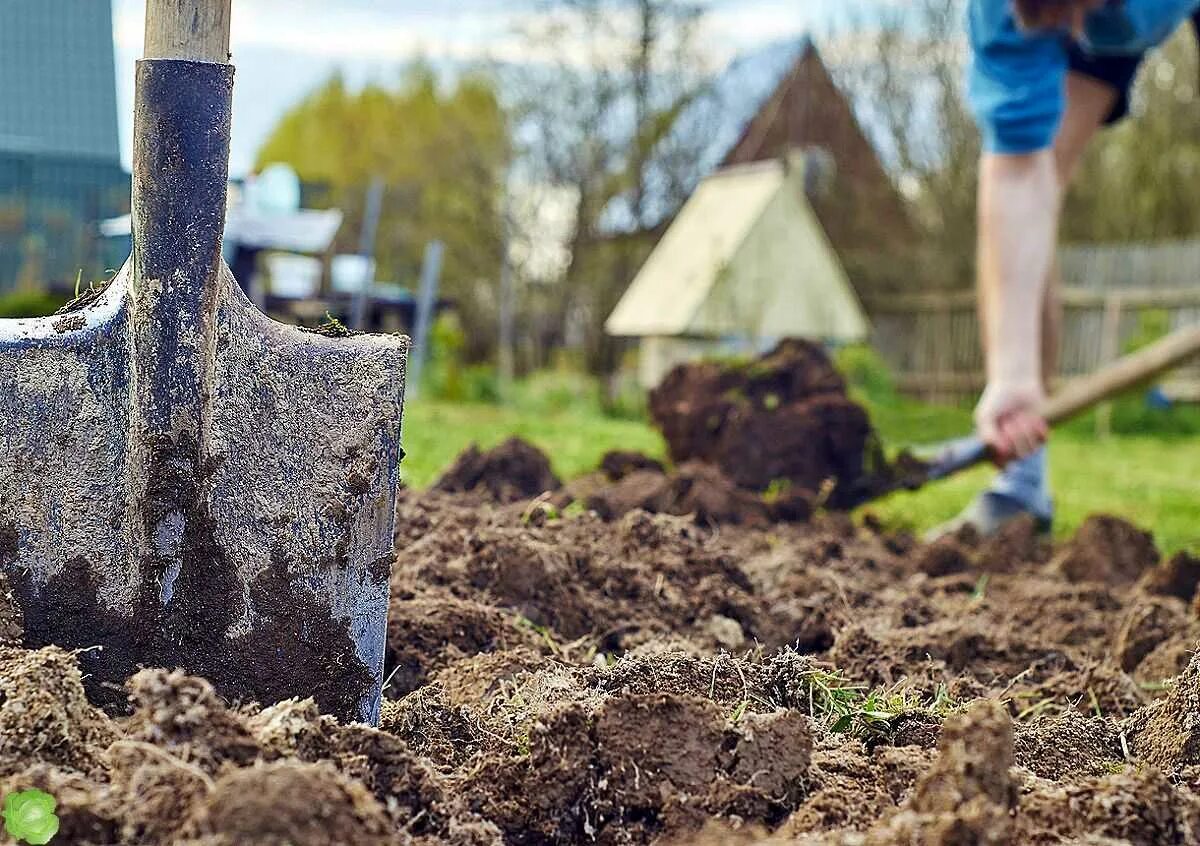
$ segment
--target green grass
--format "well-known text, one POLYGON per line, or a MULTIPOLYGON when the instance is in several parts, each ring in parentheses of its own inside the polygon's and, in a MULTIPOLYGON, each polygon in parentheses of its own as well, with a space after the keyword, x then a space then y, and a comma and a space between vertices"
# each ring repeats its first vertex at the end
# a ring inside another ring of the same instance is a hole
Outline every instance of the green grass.
POLYGON ((593 412, 548 412, 530 413, 517 409, 484 404, 453 404, 422 399, 405 404, 404 445, 407 455, 402 466, 402 477, 409 486, 424 487, 432 483, 460 452, 474 442, 485 450, 516 434, 541 448, 550 456, 556 473, 565 480, 596 470, 604 453, 614 449, 636 450, 660 458, 665 455, 665 446, 659 434, 646 423, 608 418, 593 412))
MULTIPOLYGON (((1154 532, 1160 547, 1169 554, 1182 549, 1200 549, 1200 522, 1196 521, 1200 465, 1200 447, 1195 438, 1119 436, 1101 440, 1094 437, 1093 420, 1084 417, 1053 437, 1050 449, 1050 473, 1058 511, 1055 531, 1060 537, 1072 534, 1089 515, 1103 512, 1118 515, 1154 532)), ((988 481, 995 470, 983 467, 913 493, 901 493, 868 507, 888 525, 921 532, 954 516, 988 481)), ((927 406, 903 401, 882 406, 868 402, 873 419, 890 449, 935 442, 971 432, 971 416, 968 410, 927 406)))
MULTIPOLYGON (((1060 536, 1070 535, 1089 514, 1104 512, 1124 517, 1154 532, 1160 547, 1169 554, 1182 549, 1200 549, 1200 522, 1196 521, 1200 465, 1200 445, 1188 438, 1116 437, 1101 441, 1092 437, 1086 421, 1070 427, 1051 442, 1051 472, 1059 510, 1057 531, 1060 536)), ((549 453, 558 475, 569 479, 595 469, 604 453, 611 449, 633 449, 661 458, 666 451, 660 436, 646 423, 606 418, 592 411, 541 411, 534 413, 489 405, 451 404, 420 399, 406 407, 404 440, 408 455, 401 470, 406 483, 418 487, 428 486, 459 452, 474 442, 487 449, 511 435, 521 435, 549 453)), ((953 516, 988 480, 993 471, 983 468, 913 493, 898 494, 869 508, 889 525, 921 532, 953 516)), ((872 416, 889 447, 935 442, 971 431, 969 411, 899 401, 871 407, 872 416)))

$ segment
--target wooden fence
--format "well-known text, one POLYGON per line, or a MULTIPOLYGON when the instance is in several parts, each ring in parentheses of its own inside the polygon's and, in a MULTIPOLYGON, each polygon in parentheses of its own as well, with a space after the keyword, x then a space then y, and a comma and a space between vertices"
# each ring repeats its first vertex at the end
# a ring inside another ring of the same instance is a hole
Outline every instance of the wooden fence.
MULTIPOLYGON (((904 392, 932 402, 966 402, 979 393, 985 381, 974 291, 956 291, 940 293, 923 293, 865 300, 864 305, 873 324, 873 345, 896 374, 898 387, 904 392)), ((1188 286, 1170 287, 1161 285, 1121 286, 1092 278, 1091 284, 1079 284, 1074 255, 1063 253, 1064 278, 1072 282, 1062 292, 1064 311, 1059 376, 1065 379, 1090 372, 1121 355, 1144 330, 1148 311, 1163 315, 1170 330, 1200 323, 1200 246, 1195 247, 1194 260, 1190 250, 1179 250, 1191 266, 1192 281, 1188 286)), ((1182 400, 1200 401, 1200 361, 1171 375, 1163 384, 1169 395, 1182 400)), ((1098 262, 1095 252, 1082 253, 1079 263, 1098 262)), ((1126 267, 1132 266, 1125 254, 1126 267)))

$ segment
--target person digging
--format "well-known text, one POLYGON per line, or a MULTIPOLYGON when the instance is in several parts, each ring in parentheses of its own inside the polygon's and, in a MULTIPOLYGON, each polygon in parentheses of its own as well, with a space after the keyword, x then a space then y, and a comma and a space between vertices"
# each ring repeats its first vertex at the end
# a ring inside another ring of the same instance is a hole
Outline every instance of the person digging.
POLYGON ((976 411, 978 430, 1002 468, 992 484, 957 517, 934 534, 944 534, 968 526, 987 536, 1018 516, 1031 514, 1043 532, 1051 528, 1055 510, 1047 478, 1047 424, 1041 414, 1048 378, 1055 371, 1060 315, 1057 293, 1056 246, 1063 196, 1089 143, 1103 126, 1115 124, 1128 114, 1132 84, 1144 57, 1191 16, 1200 36, 1200 0, 969 0, 968 33, 972 55, 967 96, 983 136, 978 202, 979 224, 978 277, 982 334, 986 357, 987 385, 976 411))

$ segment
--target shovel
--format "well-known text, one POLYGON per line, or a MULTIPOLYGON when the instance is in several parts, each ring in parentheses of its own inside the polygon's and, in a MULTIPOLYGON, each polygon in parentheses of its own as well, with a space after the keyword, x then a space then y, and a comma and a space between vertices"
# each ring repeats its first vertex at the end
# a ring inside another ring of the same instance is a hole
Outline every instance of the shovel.
POLYGON ((380 704, 407 339, 375 336, 331 337, 273 323, 250 304, 220 257, 226 204, 233 69, 228 63, 230 0, 148 0, 144 61, 138 62, 133 175, 133 256, 109 286, 91 301, 53 317, 0 321, 0 563, 24 616, 27 645, 77 648, 90 695, 111 710, 125 706, 122 683, 140 667, 181 668, 207 677, 228 700, 270 703, 292 697, 314 697, 323 710, 345 720, 377 721, 380 704))
MULTIPOLYGON (((1123 358, 1091 374, 1068 383, 1063 390, 1047 401, 1041 414, 1050 426, 1059 425, 1102 402, 1161 375, 1200 353, 1200 325, 1176 331, 1147 348, 1123 358)), ((931 482, 947 478, 992 459, 990 448, 977 434, 935 446, 914 450, 914 459, 904 462, 896 484, 869 498, 885 496, 898 490, 916 490, 931 482)))

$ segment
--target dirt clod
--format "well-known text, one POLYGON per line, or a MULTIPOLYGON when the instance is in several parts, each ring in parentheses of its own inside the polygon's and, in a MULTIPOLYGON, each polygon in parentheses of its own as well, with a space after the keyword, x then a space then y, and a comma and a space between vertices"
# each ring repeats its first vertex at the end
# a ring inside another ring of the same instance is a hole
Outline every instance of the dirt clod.
POLYGON ((387 846, 396 842, 395 835, 384 808, 362 785, 344 777, 328 764, 299 764, 279 762, 235 770, 217 780, 205 801, 196 808, 184 827, 184 835, 208 846, 328 846, 341 843, 387 846))
POLYGON ((820 347, 801 341, 784 341, 771 353, 750 363, 731 365, 714 364, 684 365, 671 372, 650 397, 651 411, 666 440, 673 460, 680 463, 696 460, 712 463, 739 486, 762 492, 785 481, 814 497, 822 492, 834 506, 853 502, 862 492, 863 481, 882 469, 883 462, 865 411, 847 398, 845 383, 820 347))
POLYGON ((1114 585, 1132 584, 1159 563, 1159 554, 1151 535, 1118 518, 1102 515, 1089 518, 1078 531, 1075 537, 1055 559, 1052 565, 1071 581, 1098 581, 1114 585))
POLYGON ((920 779, 902 811, 893 819, 887 831, 893 842, 916 843, 943 846, 962 844, 1008 844, 1011 840, 1012 825, 1011 810, 1017 806, 1017 790, 1009 771, 1014 761, 1013 724, 1007 712, 999 703, 982 702, 964 714, 947 721, 940 740, 938 757, 932 768, 920 779))
POLYGON ((93 707, 86 698, 76 657, 54 646, 32 651, 0 646, 0 775, 9 775, 34 764, 45 764, 84 774, 95 774, 104 771, 103 751, 117 736, 116 728, 104 714, 93 707))
POLYGON ((1193 658, 1184 672, 1174 680, 1170 693, 1165 698, 1150 704, 1128 719, 1126 730, 1130 737, 1132 750, 1139 760, 1158 767, 1169 774, 1186 767, 1200 765, 1200 720, 1196 719, 1200 711, 1200 655, 1193 658))
POLYGON ((500 504, 518 502, 560 489, 562 484, 551 468, 549 460, 542 451, 522 439, 513 437, 495 448, 485 452, 474 446, 465 451, 435 484, 433 489, 448 493, 462 493, 477 492, 500 504))
POLYGON ((1190 603, 1196 596, 1200 583, 1200 558, 1185 552, 1181 552, 1149 571, 1142 577, 1141 586, 1146 593, 1164 596, 1172 596, 1190 603))
POLYGON ((602 457, 600 468, 610 481, 617 482, 636 472, 648 472, 661 474, 665 473, 665 467, 662 462, 638 452, 624 451, 610 451, 602 457))

